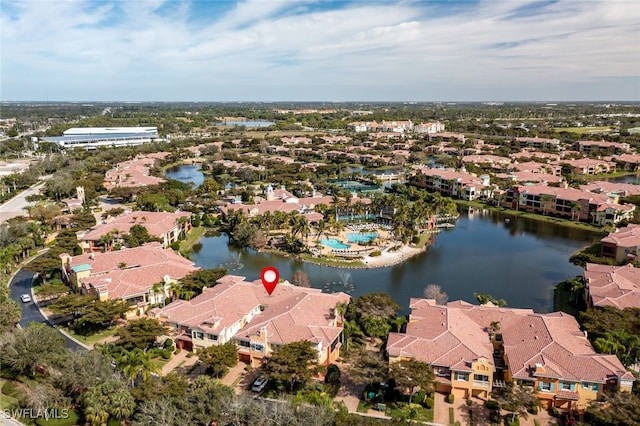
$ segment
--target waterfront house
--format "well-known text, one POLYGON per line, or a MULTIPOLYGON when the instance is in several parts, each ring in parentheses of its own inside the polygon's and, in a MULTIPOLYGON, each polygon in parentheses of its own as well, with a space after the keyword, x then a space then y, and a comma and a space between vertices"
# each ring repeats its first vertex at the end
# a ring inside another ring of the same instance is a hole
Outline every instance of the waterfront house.
POLYGON ((640 268, 636 268, 629 264, 622 266, 592 264, 588 262, 585 266, 584 276, 585 284, 585 300, 588 307, 603 307, 608 306, 615 307, 619 309, 630 308, 640 308, 640 268))
POLYGON ((512 146, 523 148, 543 149, 550 150, 560 150, 560 141, 557 139, 548 138, 530 137, 517 137, 512 140, 512 146))
POLYGON ((633 261, 638 258, 638 254, 640 254, 640 224, 629 224, 625 227, 616 229, 616 231, 601 239, 601 256, 615 259, 616 263, 620 264, 633 261))
POLYGON ((544 408, 583 409, 592 401, 601 399, 605 391, 630 391, 635 379, 624 367, 615 355, 597 354, 580 328, 574 317, 562 312, 539 314, 529 309, 519 309, 474 305, 461 301, 452 302, 442 306, 429 299, 410 299, 411 312, 405 333, 390 333, 387 348, 390 362, 406 359, 414 359, 428 363, 433 367, 436 378, 436 390, 464 398, 475 396, 486 399, 494 387, 503 387, 508 382, 531 388, 544 408))
POLYGON ((450 169, 420 168, 417 174, 412 177, 411 182, 416 186, 425 188, 431 191, 437 191, 444 195, 466 200, 487 199, 492 197, 495 187, 490 184, 490 180, 488 175, 477 176, 465 171, 457 171, 450 169))

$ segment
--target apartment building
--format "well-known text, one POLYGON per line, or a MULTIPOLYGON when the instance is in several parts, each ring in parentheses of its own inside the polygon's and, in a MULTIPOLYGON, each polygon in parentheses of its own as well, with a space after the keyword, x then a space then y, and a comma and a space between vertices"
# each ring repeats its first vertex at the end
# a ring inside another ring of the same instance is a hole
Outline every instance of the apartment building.
POLYGON ((588 153, 598 151, 604 151, 612 153, 622 153, 630 151, 630 145, 626 143, 609 142, 602 140, 600 141, 577 141, 574 145, 574 149, 579 152, 588 153))
POLYGON ((78 237, 81 241, 80 245, 84 252, 101 251, 103 249, 110 250, 116 245, 122 245, 124 241, 123 237, 128 234, 133 226, 138 225, 146 228, 150 236, 160 239, 163 248, 169 247, 173 242, 177 241, 191 229, 190 212, 159 212, 133 211, 114 218, 109 218, 85 232, 79 233, 78 237), (105 236, 111 236, 110 240, 105 244, 101 242, 105 236))
POLYGON ((561 164, 569 166, 574 174, 579 175, 590 175, 608 173, 612 173, 616 171, 616 163, 612 161, 601 160, 599 159, 581 158, 583 159, 567 160, 561 160, 561 164))
POLYGON ((625 227, 616 229, 616 231, 601 239, 601 256, 615 259, 616 263, 620 264, 624 263, 631 262, 637 259, 640 252, 640 224, 629 224, 625 227))
POLYGON ((190 273, 200 269, 189 260, 177 254, 172 250, 164 249, 160 242, 153 242, 134 248, 129 248, 101 253, 93 252, 76 256, 72 256, 66 253, 60 255, 63 278, 69 282, 74 290, 80 290, 81 293, 93 295, 100 300, 119 299, 127 302, 140 313, 144 312, 149 305, 161 303, 169 296, 171 285, 190 273))
POLYGON ((351 297, 344 293, 326 294, 317 289, 297 287, 286 282, 279 284, 271 295, 267 295, 260 280, 248 282, 242 277, 228 275, 220 279, 215 285, 189 301, 178 300, 164 307, 151 310, 149 315, 172 329, 177 346, 195 352, 205 347, 233 342, 238 346, 240 359, 257 368, 277 348, 285 344, 304 340, 312 342, 318 353, 318 362, 327 365, 337 359, 341 344, 342 320, 335 310, 338 303, 348 303, 351 297))
POLYGON ((543 149, 556 151, 560 150, 560 141, 557 139, 548 138, 530 137, 517 137, 512 140, 511 144, 516 147, 523 148, 543 149))
POLYGON ((411 183, 419 187, 425 188, 431 191, 437 191, 444 195, 466 200, 485 199, 493 197, 494 186, 490 185, 490 180, 488 175, 477 176, 463 171, 456 171, 452 169, 441 169, 421 168, 416 175, 412 176, 411 183))
POLYGON ((428 363, 433 367, 439 392, 451 393, 460 398, 478 397, 486 399, 494 387, 502 387, 508 382, 536 390, 535 396, 545 408, 584 409, 591 401, 598 400, 606 390, 630 391, 635 379, 624 367, 615 355, 597 354, 581 330, 575 318, 562 312, 539 314, 531 310, 472 305, 461 300, 442 306, 429 299, 410 299, 411 314, 405 333, 390 333, 387 348, 390 363, 403 359, 414 359, 428 363))

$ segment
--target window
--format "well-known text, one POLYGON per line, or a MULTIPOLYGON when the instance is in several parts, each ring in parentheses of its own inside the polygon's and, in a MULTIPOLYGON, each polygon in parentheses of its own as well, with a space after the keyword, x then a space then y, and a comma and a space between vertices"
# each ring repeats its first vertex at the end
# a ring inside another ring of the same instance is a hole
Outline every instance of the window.
POLYGON ((474 375, 474 381, 487 382, 489 381, 489 377, 486 375, 476 375, 478 374, 474 375))
POLYGON ((571 383, 565 382, 560 382, 560 389, 562 390, 571 391, 573 386, 572 385, 571 383))
POLYGON ((539 382, 539 390, 543 391, 544 392, 549 392, 553 391, 553 384, 548 382, 539 382))
POLYGON ((468 381, 469 379, 469 373, 456 372, 455 375, 455 380, 462 381, 468 381))
POLYGON ((252 351, 263 352, 264 347, 263 346, 262 344, 252 343, 251 344, 251 349, 252 351))
POLYGON ((202 332, 194 331, 193 334, 193 338, 202 339, 204 339, 204 333, 202 332))
POLYGON ((219 340, 218 339, 218 335, 210 334, 208 334, 208 339, 215 341, 219 340))
POLYGON ((237 341, 239 346, 247 348, 251 347, 249 341, 248 341, 241 340, 237 341))
POLYGON ((445 377, 449 378, 451 374, 449 368, 443 367, 436 367, 435 371, 435 375, 439 377, 445 377))

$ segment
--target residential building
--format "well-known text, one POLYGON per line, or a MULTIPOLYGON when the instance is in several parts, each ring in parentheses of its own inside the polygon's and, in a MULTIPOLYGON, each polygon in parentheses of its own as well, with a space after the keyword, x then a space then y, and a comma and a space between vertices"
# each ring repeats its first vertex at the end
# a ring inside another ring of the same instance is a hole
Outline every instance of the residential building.
POLYGON ((411 183, 419 187, 422 187, 432 191, 437 191, 444 195, 466 200, 484 199, 491 198, 493 194, 494 186, 490 185, 490 180, 488 175, 477 176, 465 171, 456 171, 452 169, 441 169, 421 168, 416 175, 411 178, 411 183))
POLYGON ((102 253, 90 253, 74 256, 67 254, 60 254, 63 277, 70 283, 72 288, 84 294, 90 294, 101 300, 118 299, 126 301, 141 314, 151 305, 162 303, 169 294, 171 285, 190 273, 199 269, 189 260, 177 254, 172 250, 163 249, 162 245, 156 241, 134 248, 126 248, 119 250, 102 253))
POLYGON ((588 153, 596 151, 604 151, 614 153, 628 152, 630 149, 630 145, 626 143, 609 142, 603 140, 599 141, 577 141, 574 145, 574 149, 579 152, 588 153))
POLYGON ((613 161, 617 163, 619 167, 618 168, 622 170, 629 171, 640 171, 640 155, 633 153, 635 154, 623 154, 613 157, 613 161))
POLYGON ((156 161, 159 157, 147 155, 148 156, 139 156, 134 159, 117 164, 114 168, 109 170, 105 173, 105 177, 103 185, 107 190, 118 187, 143 187, 145 186, 158 185, 166 180, 163 178, 150 175, 150 168, 154 167, 156 161))
POLYGON ((429 134, 441 132, 445 132, 445 125, 438 121, 434 122, 426 122, 416 125, 413 130, 417 133, 422 134, 429 134))
POLYGON ((557 139, 546 138, 530 137, 517 137, 512 140, 512 145, 521 148, 527 148, 542 149, 553 150, 555 151, 560 150, 560 141, 557 139))
POLYGON ((169 247, 173 242, 177 241, 191 229, 190 212, 158 212, 134 211, 126 213, 115 218, 109 218, 85 232, 78 234, 83 252, 100 251, 104 248, 109 251, 115 245, 120 245, 124 243, 123 236, 129 234, 131 227, 138 225, 146 228, 150 236, 160 239, 163 248, 169 247), (112 237, 108 244, 102 244, 101 240, 108 235, 112 237))
POLYGON ((623 197, 636 196, 640 195, 640 185, 633 184, 602 181, 591 181, 588 183, 580 186, 581 189, 586 190, 590 192, 608 194, 614 197, 623 197))
POLYGON ((601 225, 618 222, 622 220, 631 218, 636 207, 631 204, 617 204, 617 198, 573 188, 554 187, 541 184, 535 185, 516 185, 507 190, 501 202, 503 206, 519 210, 532 211, 538 213, 562 216, 575 220, 579 220, 601 225))
POLYGON ((631 262, 637 259, 640 252, 640 224, 629 224, 625 227, 616 229, 616 231, 601 239, 601 256, 613 258, 619 264, 631 262))
POLYGON ((624 367, 615 355, 597 354, 583 333, 574 317, 562 312, 539 314, 531 310, 472 305, 463 301, 451 302, 444 306, 437 305, 434 300, 410 299, 411 314, 405 333, 390 333, 387 348, 390 362, 406 359, 415 359, 432 365, 436 376, 437 390, 463 398, 474 396, 487 398, 493 387, 501 387, 510 382, 536 390, 535 396, 545 408, 584 409, 592 401, 600 399, 607 390, 631 391, 635 378, 624 367))
POLYGON ((464 143, 466 138, 465 138, 464 134, 459 133, 447 132, 439 132, 435 133, 431 133, 428 135, 428 139, 431 143, 435 141, 438 142, 442 141, 443 142, 457 142, 464 143))
POLYGON ((240 359, 257 368, 277 348, 285 344, 306 340, 312 342, 318 353, 318 363, 326 365, 338 359, 341 343, 342 321, 336 310, 336 304, 349 302, 350 296, 344 293, 326 294, 317 289, 297 287, 285 282, 279 284, 271 295, 267 295, 260 280, 249 282, 238 276, 225 276, 218 281, 214 287, 206 289, 199 295, 189 301, 178 300, 164 307, 151 310, 150 315, 171 328, 174 332, 177 346, 196 352, 205 347, 233 342, 237 343, 240 359))
POLYGON ((588 307, 603 307, 608 306, 615 307, 619 309, 630 308, 640 308, 640 268, 636 268, 629 264, 623 266, 603 265, 587 263, 585 266, 584 276, 586 288, 585 295, 585 300, 588 307))
POLYGON ((569 166, 574 174, 579 175, 590 175, 616 172, 616 163, 612 161, 601 160, 597 159, 583 158, 582 159, 568 160, 561 160, 560 163, 569 166))

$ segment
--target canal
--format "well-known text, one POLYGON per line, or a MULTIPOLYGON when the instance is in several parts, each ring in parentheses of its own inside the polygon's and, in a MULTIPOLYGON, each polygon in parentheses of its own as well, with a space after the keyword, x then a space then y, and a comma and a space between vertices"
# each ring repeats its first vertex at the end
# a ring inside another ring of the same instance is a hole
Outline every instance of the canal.
POLYGON ((556 283, 581 273, 582 269, 568 262, 570 255, 577 250, 598 240, 602 235, 586 231, 485 210, 468 212, 464 210, 454 228, 437 234, 427 251, 396 266, 371 269, 344 269, 317 265, 278 255, 238 249, 228 245, 227 236, 204 237, 195 245, 192 257, 196 264, 203 268, 227 267, 229 273, 244 276, 250 280, 258 279, 262 268, 270 265, 279 268, 281 278, 290 278, 297 269, 308 273, 312 287, 328 292, 343 291, 355 297, 372 292, 386 292, 406 310, 410 298, 421 296, 424 288, 429 284, 438 284, 449 296, 449 300, 460 299, 475 303, 473 292, 487 293, 498 299, 505 299, 510 307, 532 308, 537 312, 550 312, 553 306, 553 288, 556 283))

